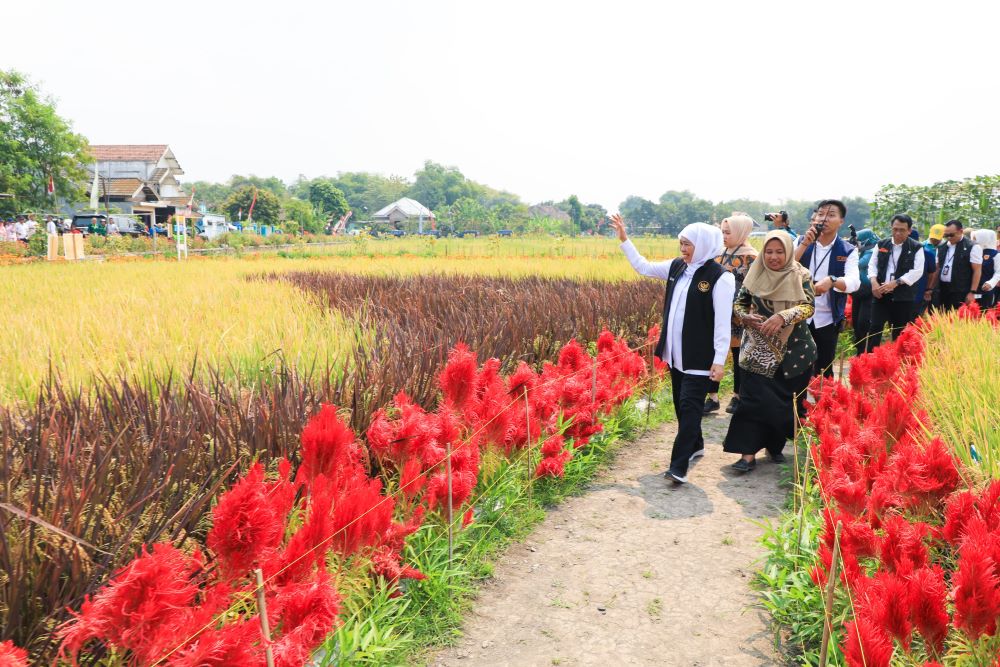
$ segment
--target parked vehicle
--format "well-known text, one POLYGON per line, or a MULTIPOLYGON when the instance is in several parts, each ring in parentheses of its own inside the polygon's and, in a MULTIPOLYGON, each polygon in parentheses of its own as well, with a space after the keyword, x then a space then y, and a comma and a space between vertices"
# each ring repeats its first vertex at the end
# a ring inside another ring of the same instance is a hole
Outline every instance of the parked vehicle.
POLYGON ((109 221, 113 220, 120 234, 137 237, 148 233, 146 226, 142 221, 135 217, 122 214, 113 214, 109 215, 102 213, 79 213, 74 215, 69 230, 80 230, 85 236, 92 233, 106 236, 109 221))
POLYGON ((499 230, 497 233, 499 237, 512 237, 513 233, 512 230, 508 230, 504 229, 506 230, 499 230))

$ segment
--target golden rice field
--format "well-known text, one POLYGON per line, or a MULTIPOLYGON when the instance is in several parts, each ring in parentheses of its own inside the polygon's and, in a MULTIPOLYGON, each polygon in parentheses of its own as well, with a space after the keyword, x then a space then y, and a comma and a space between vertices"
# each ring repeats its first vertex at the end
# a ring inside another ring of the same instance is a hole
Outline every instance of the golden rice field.
MULTIPOLYGON (((125 375, 162 379, 168 370, 184 373, 195 363, 229 372, 253 373, 279 356, 297 366, 317 364, 333 367, 345 356, 353 336, 345 335, 353 323, 316 303, 304 292, 286 283, 253 281, 251 277, 264 273, 304 270, 385 274, 462 273, 513 276, 533 275, 618 280, 636 278, 612 239, 420 239, 364 240, 338 246, 304 250, 284 257, 269 253, 186 261, 144 260, 125 262, 39 263, 0 267, 4 287, 0 292, 3 344, 0 348, 0 402, 32 398, 51 370, 73 386, 85 386, 93 377, 125 375)), ((638 238, 637 244, 651 259, 676 255, 676 241, 638 238)))
POLYGON ((997 359, 1000 348, 1000 330, 981 321, 938 317, 932 317, 926 336, 927 342, 925 359, 920 369, 922 406, 931 417, 935 432, 952 445, 953 452, 971 469, 981 469, 987 477, 1000 478, 1000 366, 997 359))

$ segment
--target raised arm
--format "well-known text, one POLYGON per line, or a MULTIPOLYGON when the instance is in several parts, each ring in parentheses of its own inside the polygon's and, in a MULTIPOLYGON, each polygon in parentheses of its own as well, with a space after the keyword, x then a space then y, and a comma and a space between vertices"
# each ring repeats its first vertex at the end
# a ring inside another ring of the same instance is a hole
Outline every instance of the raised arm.
POLYGON ((672 260, 656 262, 651 262, 642 256, 628 237, 624 221, 618 213, 611 217, 611 223, 616 232, 621 243, 620 247, 635 271, 643 276, 667 280, 669 277, 672 260))

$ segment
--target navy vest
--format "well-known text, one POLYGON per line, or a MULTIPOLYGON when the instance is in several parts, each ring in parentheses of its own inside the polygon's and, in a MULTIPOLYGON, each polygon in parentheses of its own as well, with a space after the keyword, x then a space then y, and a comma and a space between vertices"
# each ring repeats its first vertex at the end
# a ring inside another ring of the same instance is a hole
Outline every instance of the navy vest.
MULTIPOLYGON (((830 250, 828 262, 828 275, 838 279, 844 277, 847 258, 851 252, 855 252, 856 248, 837 236, 830 250)), ((834 325, 838 325, 844 320, 847 300, 847 294, 832 289, 828 292, 830 301, 834 325)), ((807 247, 800 260, 800 264, 811 270, 812 254, 817 244, 813 243, 807 247)))
POLYGON ((990 281, 995 274, 996 268, 995 263, 995 259, 998 253, 997 249, 983 249, 983 260, 981 272, 981 278, 979 286, 979 293, 982 293, 982 288, 983 284, 990 281))
MULTIPOLYGON (((964 238, 954 246, 954 254, 951 266, 951 279, 949 284, 939 280, 939 286, 950 285, 948 291, 955 293, 968 293, 971 289, 972 272, 970 256, 973 243, 968 238, 964 238)), ((940 245, 938 249, 937 265, 940 273, 944 266, 950 244, 946 242, 940 245)))
MULTIPOLYGON (((708 261, 694 273, 688 288, 681 334, 682 338, 681 358, 685 370, 709 370, 715 358, 714 339, 715 314, 712 293, 716 283, 727 271, 716 262, 708 261)), ((669 318, 674 289, 686 266, 682 259, 676 258, 671 265, 665 295, 663 317, 660 334, 654 353, 657 357, 662 359, 665 352, 669 318)))

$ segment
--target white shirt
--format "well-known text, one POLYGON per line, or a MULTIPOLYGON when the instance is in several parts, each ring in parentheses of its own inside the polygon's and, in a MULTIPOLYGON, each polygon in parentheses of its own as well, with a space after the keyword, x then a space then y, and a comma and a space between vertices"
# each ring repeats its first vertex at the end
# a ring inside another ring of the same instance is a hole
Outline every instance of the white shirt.
POLYGON ((57 230, 55 222, 53 220, 49 220, 46 226, 48 234, 53 235, 57 234, 57 230))
MULTIPOLYGON (((949 241, 944 264, 941 270, 940 281, 950 283, 952 278, 952 266, 954 259, 956 243, 950 243, 949 241)), ((970 263, 976 265, 981 265, 983 262, 983 251, 981 246, 973 244, 970 253, 970 263)))
POLYGON ((16 238, 20 240, 26 238, 27 234, 27 226, 21 222, 17 222, 14 226, 16 238))
MULTIPOLYGON (((911 270, 900 276, 899 281, 907 286, 911 286, 918 282, 923 275, 925 262, 923 249, 922 247, 914 254, 914 266, 911 270)), ((896 244, 894 241, 891 246, 891 254, 888 261, 886 272, 886 282, 893 280, 893 276, 895 272, 902 250, 902 244, 896 244)), ((882 248, 878 247, 868 266, 868 270, 867 274, 870 279, 877 279, 878 269, 877 254, 882 248)))
MULTIPOLYGON (((819 282, 829 276, 828 270, 830 259, 829 255, 836 240, 835 238, 829 245, 822 245, 819 240, 814 242, 810 265, 806 267, 810 272, 814 283, 819 282)), ((855 292, 860 286, 860 274, 858 266, 858 253, 855 248, 848 246, 849 250, 846 260, 843 276, 837 276, 845 281, 846 289, 842 291, 834 287, 833 290, 847 294, 855 292)), ((833 324, 833 315, 829 292, 815 297, 815 311, 813 317, 808 320, 816 329, 833 324)), ((805 237, 800 235, 795 243, 797 247, 801 245, 805 237)))
MULTIPOLYGON (((709 376, 709 369, 687 370, 683 367, 682 354, 682 340, 683 320, 686 308, 686 296, 692 280, 685 272, 677 279, 671 301, 663 360, 679 371, 694 375, 709 376)), ((713 348, 714 352, 713 364, 723 364, 729 351, 731 336, 732 306, 735 293, 735 278, 727 270, 717 281, 712 292, 714 314, 713 348)), ((649 262, 637 250, 631 240, 627 240, 620 246, 635 271, 641 275, 668 281, 671 261, 649 262)))

